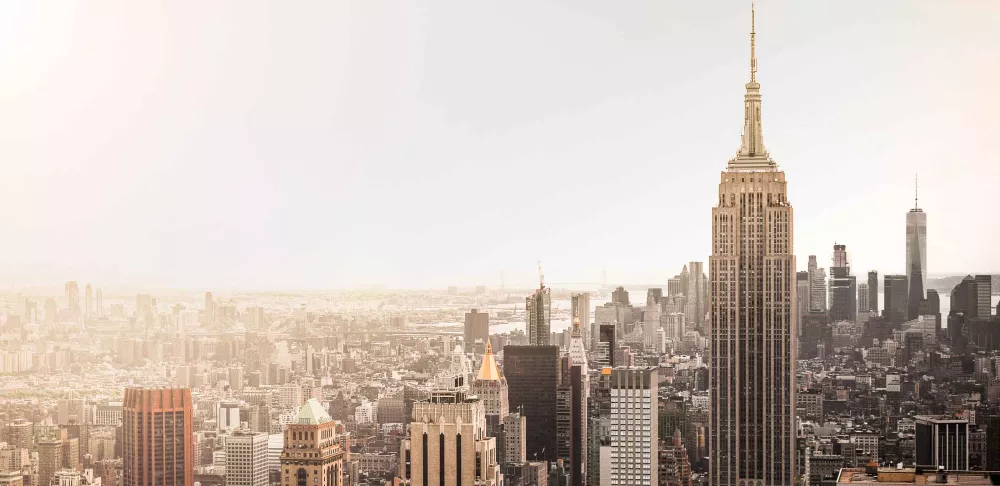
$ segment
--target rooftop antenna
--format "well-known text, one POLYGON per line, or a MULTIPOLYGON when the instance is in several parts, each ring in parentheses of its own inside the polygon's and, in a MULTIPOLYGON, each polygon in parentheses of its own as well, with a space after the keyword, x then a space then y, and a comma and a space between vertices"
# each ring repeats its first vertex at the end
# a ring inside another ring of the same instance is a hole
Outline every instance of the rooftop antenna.
POLYGON ((752 1, 752 16, 750 42, 751 51, 750 54, 750 58, 751 77, 750 82, 751 84, 755 83, 755 76, 757 68, 757 61, 755 55, 755 1, 752 1))
POLYGON ((914 210, 918 210, 919 209, 918 200, 918 174, 915 174, 915 203, 914 210))

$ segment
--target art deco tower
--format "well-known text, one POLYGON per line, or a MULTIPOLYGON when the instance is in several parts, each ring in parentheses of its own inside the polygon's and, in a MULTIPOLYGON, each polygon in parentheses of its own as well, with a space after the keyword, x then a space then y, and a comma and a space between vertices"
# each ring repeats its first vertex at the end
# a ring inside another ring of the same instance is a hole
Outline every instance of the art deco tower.
POLYGON ((760 86, 756 80, 755 34, 752 23, 750 38, 750 77, 745 96, 745 122, 740 150, 721 174, 718 205, 713 211, 713 245, 710 266, 711 364, 710 456, 711 484, 718 486, 762 486, 794 484, 795 466, 795 426, 797 333, 795 329, 796 272, 793 251, 793 210, 788 200, 785 175, 770 157, 762 142, 760 86))

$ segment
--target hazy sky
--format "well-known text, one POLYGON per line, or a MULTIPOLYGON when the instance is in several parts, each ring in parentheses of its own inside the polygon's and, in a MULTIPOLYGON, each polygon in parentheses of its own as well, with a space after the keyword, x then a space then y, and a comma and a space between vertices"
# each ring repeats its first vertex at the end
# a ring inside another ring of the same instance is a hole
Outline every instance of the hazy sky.
MULTIPOLYGON (((25 1, 0 2, 0 207, 4 208, 0 283, 50 283, 73 279, 104 285, 136 283, 199 288, 326 288, 358 285, 423 286, 498 284, 503 270, 509 285, 531 283, 541 259, 549 282, 599 281, 602 267, 611 282, 663 282, 689 260, 708 260, 711 218, 720 172, 739 147, 748 63, 749 1, 587 0, 60 1, 25 1)), ((1000 165, 1000 1, 761 1, 757 6, 757 38, 765 144, 789 179, 799 268, 815 253, 828 265, 834 241, 848 245, 856 271, 904 272, 904 217, 913 202, 913 174, 920 173, 921 205, 928 213, 929 273, 1000 271, 998 188, 1000 165)))

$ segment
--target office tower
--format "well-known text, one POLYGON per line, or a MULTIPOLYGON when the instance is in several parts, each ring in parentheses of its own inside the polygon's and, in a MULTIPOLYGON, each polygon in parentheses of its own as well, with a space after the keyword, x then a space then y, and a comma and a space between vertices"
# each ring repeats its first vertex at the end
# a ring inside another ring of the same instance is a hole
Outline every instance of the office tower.
POLYGON ((802 331, 802 321, 804 317, 810 310, 810 287, 809 272, 805 271, 799 271, 796 275, 796 294, 797 324, 798 334, 801 335, 802 331))
POLYGON ((705 316, 708 310, 709 301, 708 296, 708 281, 704 272, 702 262, 690 262, 688 266, 689 271, 687 296, 687 302, 690 307, 689 314, 689 320, 693 323, 695 328, 701 328, 705 322, 705 316))
POLYGON ((410 470, 409 481, 410 486, 499 486, 503 484, 503 476, 496 461, 496 438, 486 436, 485 423, 485 412, 482 402, 459 391, 434 393, 427 401, 415 403, 409 438, 401 443, 401 452, 409 455, 410 470))
POLYGON ((264 432, 252 432, 244 430, 237 430, 225 439, 226 464, 226 477, 225 482, 226 486, 269 486, 268 441, 268 434, 264 432))
POLYGON ((713 250, 710 262, 711 279, 710 420, 711 483, 718 486, 751 484, 782 485, 793 484, 796 470, 796 376, 797 334, 795 328, 795 258, 793 252, 793 210, 788 200, 785 175, 770 157, 762 142, 760 85, 756 82, 755 33, 751 27, 750 81, 746 84, 744 132, 740 150, 721 175, 718 204, 713 210, 713 250))
POLYGON ((915 420, 915 455, 916 463, 922 466, 942 467, 946 470, 954 471, 969 470, 969 422, 965 419, 956 419, 945 416, 916 415, 915 420))
POLYGON ((489 341, 489 314, 480 312, 476 309, 471 309, 470 312, 465 313, 464 328, 464 346, 467 352, 473 350, 473 344, 478 341, 485 344, 489 341))
POLYGON ((40 485, 49 485, 54 477, 56 472, 60 470, 63 466, 62 460, 63 456, 62 441, 56 438, 50 437, 38 441, 38 477, 40 485))
POLYGON ((680 430, 675 430, 671 442, 661 441, 658 453, 658 479, 657 486, 692 486, 690 461, 680 430))
POLYGON ((667 292, 667 296, 670 297, 670 296, 683 295, 684 291, 681 285, 681 281, 679 277, 674 277, 669 279, 668 278, 667 292))
POLYGON ((84 316, 87 318, 91 317, 92 313, 93 296, 93 292, 91 284, 86 284, 85 289, 85 303, 84 316))
POLYGON ((235 392, 242 392, 244 385, 244 368, 241 366, 232 366, 228 368, 228 381, 231 389, 235 392))
POLYGON ((80 311, 79 292, 79 287, 76 281, 70 281, 65 284, 65 296, 67 303, 67 307, 74 315, 80 311))
POLYGON ((867 285, 869 294, 868 295, 868 310, 874 315, 878 315, 879 309, 879 298, 878 271, 868 271, 868 280, 867 285))
POLYGON ((559 348, 555 346, 509 346, 504 346, 504 370, 509 390, 509 408, 525 415, 527 419, 527 452, 529 460, 547 460, 552 461, 556 459, 556 430, 557 388, 560 382, 559 369, 559 348))
POLYGON ((223 400, 218 403, 216 411, 217 426, 217 430, 221 432, 232 431, 240 428, 241 424, 240 409, 240 402, 235 400, 223 400))
POLYGON ((597 358, 598 364, 602 367, 615 367, 615 354, 617 350, 615 325, 611 324, 601 324, 599 327, 599 333, 597 349, 597 358))
POLYGON ((611 378, 613 367, 603 367, 591 377, 591 391, 588 401, 588 449, 587 472, 587 485, 594 485, 609 484, 610 478, 609 470, 602 473, 610 463, 611 457, 611 378))
POLYGON ((656 368, 643 369, 618 367, 611 370, 610 389, 611 423, 610 428, 610 482, 604 483, 613 486, 638 485, 656 485, 658 476, 658 451, 657 408, 658 384, 656 368))
POLYGON ((518 413, 511 413, 503 418, 504 444, 505 451, 504 456, 504 466, 511 466, 524 464, 527 460, 526 445, 526 417, 518 413))
POLYGON ((8 423, 4 427, 4 433, 1 439, 5 441, 11 446, 16 448, 31 449, 34 441, 34 423, 21 418, 8 423))
POLYGON ((663 299, 663 292, 662 288, 648 288, 647 291, 646 306, 660 306, 663 299))
POLYGON ((506 380, 500 371, 491 344, 487 339, 486 344, 486 351, 478 373, 472 383, 470 391, 482 401, 488 424, 498 424, 509 412, 508 386, 506 380))
POLYGON ((589 379, 586 352, 583 346, 581 324, 578 318, 574 318, 571 340, 568 355, 560 359, 560 382, 557 392, 557 456, 569 467, 570 486, 581 486, 585 483, 587 448, 587 402, 589 394, 589 379))
MULTIPOLYGON (((591 328, 591 298, 590 293, 575 293, 571 294, 571 311, 570 315, 578 317, 580 320, 582 328, 585 334, 588 333, 591 328)), ((585 343, 590 341, 585 337, 585 343)))
POLYGON ((101 289, 96 289, 96 313, 97 317, 102 318, 104 317, 103 297, 103 293, 101 289))
POLYGON ((850 274, 850 269, 846 245, 840 245, 834 244, 833 265, 830 269, 829 292, 830 307, 829 312, 831 322, 845 321, 852 322, 857 322, 857 290, 856 277, 850 274))
POLYGON ((310 398, 300 407, 296 421, 287 425, 284 431, 284 447, 281 454, 281 486, 343 486, 343 451, 336 432, 336 424, 319 402, 314 398, 310 398))
POLYGON ((914 208, 909 211, 906 216, 906 259, 905 266, 908 285, 906 294, 911 301, 918 296, 917 302, 924 297, 924 293, 926 289, 927 267, 927 223, 926 214, 919 207, 915 192, 914 208), (910 289, 919 285, 914 291, 910 289))
POLYGON ((622 286, 618 286, 612 293, 612 303, 620 304, 625 306, 630 305, 629 296, 629 292, 622 286))
POLYGON ((193 407, 190 389, 166 389, 126 388, 124 397, 122 433, 123 445, 122 486, 194 486, 194 449, 192 437, 193 429, 193 407))
POLYGON ((954 287, 950 295, 950 314, 962 313, 968 318, 974 319, 979 317, 978 281, 970 275, 965 277, 959 284, 954 287))
POLYGON ((893 325, 898 325, 906 320, 908 308, 907 297, 908 288, 906 275, 884 275, 884 301, 885 307, 882 315, 893 325))
POLYGON ((539 288, 532 294, 527 297, 525 306, 526 312, 526 324, 529 344, 537 346, 545 346, 549 344, 550 338, 550 329, 551 294, 550 289, 541 284, 539 288))
POLYGON ((987 319, 991 316, 992 308, 991 304, 992 288, 992 275, 975 275, 977 302, 977 316, 982 319, 987 319))
POLYGON ((260 306, 250 306, 245 309, 244 314, 244 322, 246 325, 248 330, 264 330, 266 325, 264 308, 260 306))
POLYGON ((865 313, 869 311, 870 304, 869 302, 870 294, 867 282, 862 282, 857 284, 857 308, 860 313, 865 313))
POLYGON ((809 312, 827 312, 826 295, 826 274, 825 269, 818 267, 817 259, 815 255, 810 255, 808 261, 808 271, 810 284, 809 299, 809 312))

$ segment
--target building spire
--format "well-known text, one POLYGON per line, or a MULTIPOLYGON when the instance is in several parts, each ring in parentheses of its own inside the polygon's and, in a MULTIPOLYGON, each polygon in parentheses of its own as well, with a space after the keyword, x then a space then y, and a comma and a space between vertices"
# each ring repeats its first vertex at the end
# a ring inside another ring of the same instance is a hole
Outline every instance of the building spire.
POLYGON ((750 47, 750 84, 756 83, 757 60, 755 54, 755 1, 752 1, 751 18, 750 47))
POLYGON ((918 174, 915 174, 915 201, 914 210, 918 210, 919 209, 918 198, 918 174))

